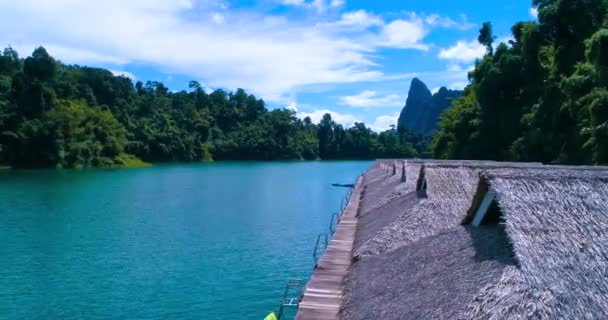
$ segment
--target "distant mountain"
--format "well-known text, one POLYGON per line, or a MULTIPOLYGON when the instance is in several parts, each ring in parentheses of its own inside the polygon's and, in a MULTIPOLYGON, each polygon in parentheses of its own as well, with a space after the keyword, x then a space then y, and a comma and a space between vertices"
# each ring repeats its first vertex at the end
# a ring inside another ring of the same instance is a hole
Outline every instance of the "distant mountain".
POLYGON ((442 86, 437 93, 433 94, 423 82, 417 78, 413 78, 411 84, 406 104, 401 113, 398 120, 398 127, 403 127, 421 133, 426 134, 437 128, 437 124, 441 114, 446 108, 450 106, 451 100, 459 97, 463 92, 459 90, 449 90, 442 86))

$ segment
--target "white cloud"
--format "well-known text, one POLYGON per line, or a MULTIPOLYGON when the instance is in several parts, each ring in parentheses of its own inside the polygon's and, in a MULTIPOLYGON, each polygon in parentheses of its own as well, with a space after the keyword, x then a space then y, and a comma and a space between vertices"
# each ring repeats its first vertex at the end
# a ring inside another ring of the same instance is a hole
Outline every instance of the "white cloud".
MULTIPOLYGON (((128 59, 113 55, 80 48, 63 46, 50 43, 44 43, 43 45, 48 52, 53 56, 68 64, 108 64, 123 65, 128 63, 128 59)), ((19 41, 17 42, 9 42, 12 46, 22 57, 31 55, 35 48, 42 44, 32 44, 31 42, 19 41)))
POLYGON ((217 89, 215 88, 209 87, 207 86, 203 86, 202 89, 208 94, 209 94, 215 91, 217 89))
POLYGON ((193 4, 191 0, 180 0, 176 1, 178 7, 184 9, 191 9, 193 8, 193 4))
POLYGON ((332 0, 330 3, 331 6, 333 7, 337 7, 341 6, 345 4, 345 0, 332 0))
POLYGON ((304 4, 306 2, 303 0, 283 0, 282 3, 286 5, 290 5, 299 6, 304 4))
MULTIPOLYGON (((283 16, 261 14, 249 9, 230 10, 223 2, 204 0, 181 0, 176 3, 164 0, 118 0, 92 1, 58 0, 53 1, 22 0, 18 1, 0 1, 0 29, 13 31, 0 35, 0 43, 13 45, 22 55, 29 55, 36 45, 44 45, 52 55, 66 62, 87 65, 100 65, 119 70, 129 63, 155 68, 166 74, 183 75, 215 88, 235 88, 245 86, 247 90, 269 101, 288 102, 295 92, 307 87, 368 81, 383 81, 402 77, 402 75, 385 74, 378 65, 380 58, 377 53, 382 47, 425 49, 424 38, 431 28, 422 17, 411 14, 396 20, 388 20, 364 11, 347 14, 331 21, 331 15, 302 19, 288 19, 283 16), (338 23, 358 25, 358 29, 339 29, 338 23), (315 28, 323 21, 327 26, 315 28), (206 12, 203 20, 199 12, 206 12)), ((343 5, 342 1, 318 0, 282 0, 292 5, 308 5, 312 7, 327 7, 343 5)))
POLYGON ((356 117, 350 114, 345 114, 330 110, 326 109, 318 109, 311 112, 298 112, 297 115, 299 118, 303 119, 307 117, 310 117, 313 123, 319 123, 325 114, 329 113, 334 121, 342 125, 346 128, 352 127, 355 122, 363 122, 356 117))
POLYGON ((456 21, 448 17, 444 17, 437 14, 432 14, 425 17, 425 21, 428 25, 435 26, 439 26, 445 28, 451 28, 463 30, 467 30, 473 28, 475 24, 468 22, 468 18, 463 14, 460 15, 461 21, 456 21))
POLYGON ((51 54, 69 63, 121 65, 132 63, 149 65, 160 69, 167 73, 186 75, 194 79, 200 79, 214 87, 234 88, 246 85, 248 90, 270 101, 281 101, 298 87, 317 84, 347 83, 378 80, 385 76, 381 71, 375 70, 371 54, 376 48, 370 43, 361 43, 355 39, 316 30, 305 23, 270 17, 246 11, 221 12, 232 23, 219 25, 210 20, 189 19, 183 14, 186 6, 174 6, 163 0, 135 0, 131 1, 111 0, 96 2, 82 2, 70 0, 59 0, 49 3, 36 0, 0 1, 0 28, 7 30, 19 30, 18 35, 0 35, 0 43, 11 44, 17 49, 22 45, 29 48, 23 54, 31 54, 35 44, 44 44, 51 54), (25 23, 35 18, 37 23, 25 23), (119 27, 125 25, 132 26, 128 28, 119 27))
POLYGON ((530 16, 536 19, 538 19, 538 9, 533 7, 534 8, 530 8, 529 12, 530 16))
POLYGON ((385 47, 403 49, 409 49, 428 50, 430 46, 422 42, 431 29, 438 27, 466 29, 473 25, 466 21, 466 16, 462 16, 463 22, 456 22, 452 19, 435 14, 426 16, 421 16, 414 13, 407 13, 405 18, 401 18, 386 22, 381 16, 362 10, 347 12, 342 15, 340 20, 333 22, 325 22, 317 24, 317 27, 326 32, 333 33, 337 31, 365 31, 372 27, 379 27, 379 34, 369 34, 365 37, 358 39, 359 43, 365 44, 372 47, 385 47))
POLYGON ((468 81, 456 81, 458 82, 454 82, 449 85, 448 86, 449 89, 463 90, 469 83, 468 81))
POLYGON ((474 60, 483 56, 485 52, 485 48, 475 40, 473 40, 468 42, 464 41, 459 41, 453 46, 449 48, 445 49, 441 49, 439 54, 439 58, 449 60, 453 60, 463 62, 469 62, 474 60))
POLYGON ((447 65, 447 70, 451 72, 458 72, 463 71, 463 67, 460 65, 455 63, 451 63, 447 65))
POLYGON ((212 21, 217 24, 224 24, 225 20, 225 16, 222 14, 217 12, 212 14, 212 21))
POLYGON ((399 115, 399 113, 394 113, 396 114, 378 116, 375 120, 370 126, 373 130, 377 132, 381 132, 390 129, 391 125, 397 126, 398 119, 399 115))
POLYGON ((131 79, 131 80, 135 80, 136 78, 134 74, 130 72, 126 71, 116 70, 108 70, 115 76, 124 76, 131 79))
POLYGON ((462 89, 468 85, 468 74, 474 67, 474 65, 466 65, 468 64, 460 65, 451 63, 447 65, 445 70, 437 72, 425 72, 419 73, 415 76, 423 80, 427 79, 434 89, 430 92, 436 93, 442 85, 450 89, 462 89))
POLYGON ((381 16, 362 10, 347 12, 342 14, 340 19, 336 21, 318 23, 316 26, 318 30, 326 34, 332 34, 339 38, 344 34, 349 35, 354 41, 370 51, 374 51, 378 48, 387 47, 387 48, 406 49, 428 50, 429 46, 423 43, 423 39, 429 32, 431 26, 425 23, 424 19, 414 13, 406 14, 406 18, 401 18, 390 21, 385 21, 381 16))
POLYGON ((396 107, 404 105, 405 101, 403 98, 396 94, 391 94, 383 96, 374 91, 366 90, 358 94, 351 96, 347 96, 340 98, 340 104, 347 105, 353 107, 367 108, 374 107, 396 107))
POLYGON ((335 25, 352 26, 356 26, 364 28, 367 28, 371 26, 379 26, 384 24, 384 21, 379 16, 369 13, 364 10, 359 10, 357 11, 349 12, 342 14, 341 19, 335 25))
POLYGON ((286 105, 286 109, 288 109, 296 112, 298 111, 297 104, 295 102, 291 102, 287 107, 286 105))
POLYGON ((412 13, 410 19, 406 20, 399 19, 391 22, 385 26, 382 33, 383 37, 380 44, 387 47, 400 48, 413 48, 423 50, 428 50, 428 46, 420 43, 428 33, 428 31, 422 19, 412 13))
POLYGON ((328 2, 327 0, 313 0, 309 1, 303 0, 282 0, 281 3, 285 5, 292 6, 300 7, 310 9, 314 9, 318 12, 325 12, 329 7, 334 8, 342 6, 344 4, 344 0, 332 0, 328 2))

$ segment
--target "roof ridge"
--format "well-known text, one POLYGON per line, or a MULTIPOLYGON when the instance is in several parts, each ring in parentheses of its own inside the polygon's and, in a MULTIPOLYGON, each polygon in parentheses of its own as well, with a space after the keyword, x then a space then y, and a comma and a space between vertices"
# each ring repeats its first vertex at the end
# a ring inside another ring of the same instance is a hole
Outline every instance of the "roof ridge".
POLYGON ((584 181, 593 181, 608 182, 608 176, 579 176, 568 174, 559 174, 555 175, 547 174, 523 175, 511 174, 502 174, 498 173, 482 172, 480 177, 486 178, 490 180, 495 179, 524 180, 549 181, 579 180, 584 181))

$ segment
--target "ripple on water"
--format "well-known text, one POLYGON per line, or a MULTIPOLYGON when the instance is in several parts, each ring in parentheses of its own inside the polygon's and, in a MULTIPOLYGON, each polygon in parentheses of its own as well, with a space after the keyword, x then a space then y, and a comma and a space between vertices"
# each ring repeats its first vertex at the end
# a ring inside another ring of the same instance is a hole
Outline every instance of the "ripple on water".
POLYGON ((290 277, 308 277, 312 269, 312 247, 318 233, 327 231, 332 212, 337 210, 347 189, 331 187, 331 183, 350 183, 372 163, 366 162, 308 162, 252 163, 220 163, 196 165, 161 165, 146 169, 63 171, 9 171, 0 175, 0 318, 19 319, 101 319, 126 318, 149 319, 261 319, 278 306, 285 282, 290 277))

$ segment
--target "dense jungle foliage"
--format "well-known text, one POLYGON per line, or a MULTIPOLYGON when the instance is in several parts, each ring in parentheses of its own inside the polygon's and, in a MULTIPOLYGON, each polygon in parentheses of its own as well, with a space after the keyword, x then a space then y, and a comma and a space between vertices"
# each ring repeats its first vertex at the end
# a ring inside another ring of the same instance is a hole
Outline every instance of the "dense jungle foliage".
POLYGON ((133 83, 129 78, 114 75, 108 70, 63 64, 50 56, 43 47, 37 48, 29 58, 21 59, 10 46, 0 56, 0 163, 18 167, 69 167, 137 165, 140 160, 151 162, 176 161, 315 159, 362 159, 425 156, 450 159, 482 159, 574 164, 608 164, 608 0, 532 0, 538 11, 538 21, 518 22, 512 28, 512 41, 496 45, 491 23, 484 23, 479 33, 478 41, 487 48, 485 56, 477 60, 464 93, 442 114, 438 130, 427 148, 430 139, 403 128, 376 133, 360 122, 347 129, 326 116, 316 125, 309 118, 299 119, 293 111, 286 109, 268 109, 265 102, 242 90, 205 92, 197 82, 191 82, 188 91, 172 92, 160 82, 133 83))
POLYGON ((239 89, 230 93, 220 90, 206 93, 197 82, 191 82, 188 91, 173 92, 160 82, 132 83, 131 78, 115 76, 108 70, 64 64, 50 56, 43 47, 37 48, 29 58, 21 59, 14 49, 7 47, 0 56, 0 164, 8 164, 14 167, 101 167, 138 165, 142 160, 148 162, 183 161, 311 159, 371 159, 381 157, 401 157, 418 156, 426 150, 424 137, 407 131, 393 129, 378 134, 360 122, 348 129, 332 120, 329 113, 316 125, 309 118, 299 119, 293 111, 286 109, 268 110, 265 102, 239 89))
POLYGON ((463 95, 442 116, 439 132, 434 136, 431 146, 433 155, 438 158, 461 159, 485 159, 574 164, 608 163, 608 0, 534 0, 533 5, 538 9, 538 22, 518 22, 512 28, 513 40, 495 46, 491 23, 485 23, 480 31, 478 41, 488 49, 486 55, 477 61, 474 69, 469 75, 470 84, 463 95))

